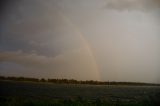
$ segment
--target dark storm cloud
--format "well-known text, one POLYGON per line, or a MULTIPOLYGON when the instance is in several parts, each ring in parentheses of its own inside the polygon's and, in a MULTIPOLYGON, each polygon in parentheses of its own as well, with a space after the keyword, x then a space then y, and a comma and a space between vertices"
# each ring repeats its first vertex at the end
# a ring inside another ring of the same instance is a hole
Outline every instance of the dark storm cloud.
POLYGON ((49 1, 49 0, 45 2, 42 0, 16 0, 12 3, 12 1, 11 0, 5 3, 6 5, 2 12, 3 16, 1 17, 0 18, 0 50, 3 51, 14 51, 21 50, 25 52, 28 52, 37 51, 38 54, 43 55, 57 55, 66 49, 70 49, 75 48, 75 45, 72 45, 72 43, 70 43, 70 39, 73 35, 69 29, 68 27, 63 20, 59 15, 57 11, 57 8, 55 8, 54 3, 56 1, 49 1), (52 7, 50 6, 50 2, 52 2, 52 7), (13 4, 10 6, 9 4, 13 4))
POLYGON ((7 6, 12 2, 14 1, 12 0, 1 0, 0 3, 0 14, 1 16, 3 11, 6 7, 7 6))
POLYGON ((153 10, 159 8, 160 8, 160 0, 106 0, 107 3, 106 4, 105 8, 110 9, 114 9, 119 11, 124 10, 129 10, 127 11, 133 10, 148 11, 153 10))

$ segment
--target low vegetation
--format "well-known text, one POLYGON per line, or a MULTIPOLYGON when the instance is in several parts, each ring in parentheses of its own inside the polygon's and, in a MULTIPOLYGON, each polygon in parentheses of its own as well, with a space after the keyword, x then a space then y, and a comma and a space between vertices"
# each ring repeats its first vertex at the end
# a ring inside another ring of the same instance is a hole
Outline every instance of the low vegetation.
POLYGON ((140 83, 115 82, 111 82, 89 81, 81 81, 62 79, 37 79, 33 78, 15 77, 0 77, 0 106, 159 106, 160 102, 160 86, 155 86, 156 84, 153 84, 154 86, 151 86, 152 84, 140 83), (144 85, 142 86, 136 86, 138 85, 144 85), (128 86, 128 85, 132 85, 133 86, 128 86))

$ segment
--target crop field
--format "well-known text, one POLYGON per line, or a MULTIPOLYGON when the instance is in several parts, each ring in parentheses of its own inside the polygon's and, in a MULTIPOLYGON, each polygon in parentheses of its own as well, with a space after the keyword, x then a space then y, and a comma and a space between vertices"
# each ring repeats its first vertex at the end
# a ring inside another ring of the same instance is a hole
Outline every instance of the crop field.
POLYGON ((109 85, 98 85, 76 84, 57 84, 38 82, 28 82, 8 81, 0 81, 0 106, 65 106, 63 105, 70 106, 158 106, 160 103, 160 87, 156 86, 139 86, 113 85, 107 86, 109 85))

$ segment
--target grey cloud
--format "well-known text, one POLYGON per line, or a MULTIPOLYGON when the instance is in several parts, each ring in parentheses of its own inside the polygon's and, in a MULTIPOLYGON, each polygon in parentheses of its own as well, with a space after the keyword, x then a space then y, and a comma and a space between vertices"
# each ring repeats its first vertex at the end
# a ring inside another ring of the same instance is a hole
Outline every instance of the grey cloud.
POLYGON ((5 62, 3 61, 10 62, 11 62, 19 64, 26 66, 29 66, 38 67, 36 66, 40 67, 45 66, 49 66, 52 62, 53 64, 54 58, 50 58, 46 56, 44 56, 38 55, 34 53, 29 53, 31 54, 24 53, 21 51, 15 51, 13 52, 1 52, 0 55, 0 62, 5 62))
POLYGON ((120 11, 124 10, 128 10, 128 11, 132 10, 147 11, 153 10, 159 8, 160 8, 160 1, 158 0, 108 0, 105 2, 107 2, 105 6, 105 8, 109 9, 120 10, 120 11))

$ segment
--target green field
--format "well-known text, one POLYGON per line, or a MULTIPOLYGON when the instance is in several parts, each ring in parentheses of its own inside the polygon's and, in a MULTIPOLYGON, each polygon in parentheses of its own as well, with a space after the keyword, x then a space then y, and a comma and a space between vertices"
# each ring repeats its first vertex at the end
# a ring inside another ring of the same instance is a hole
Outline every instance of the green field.
POLYGON ((160 87, 156 86, 138 86, 114 85, 110 86, 106 85, 98 85, 76 84, 57 84, 38 82, 28 82, 8 81, 0 81, 0 106, 65 106, 63 105, 70 106, 158 106, 160 103, 160 87))

